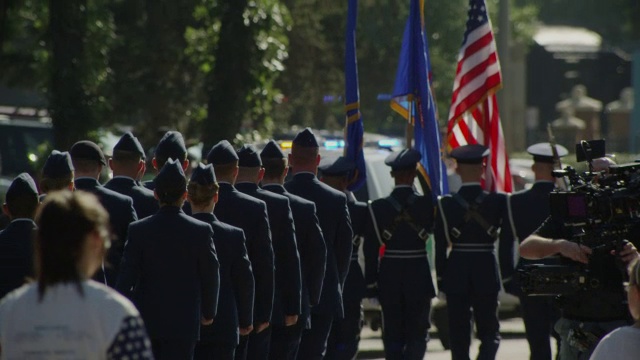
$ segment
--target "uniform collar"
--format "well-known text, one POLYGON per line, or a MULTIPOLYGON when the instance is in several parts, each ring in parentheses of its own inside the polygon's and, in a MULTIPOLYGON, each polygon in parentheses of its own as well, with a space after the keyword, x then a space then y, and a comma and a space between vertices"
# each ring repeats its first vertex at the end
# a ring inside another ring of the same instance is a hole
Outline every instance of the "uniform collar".
POLYGON ((481 186, 481 183, 479 182, 464 182, 466 183, 462 183, 461 187, 468 186, 481 186))
POLYGON ((394 189, 397 189, 408 188, 413 190, 413 187, 410 185, 398 185, 394 186, 394 189))
POLYGON ((35 227, 35 223, 32 219, 28 218, 16 218, 10 222, 10 224, 17 223, 30 223, 34 225, 35 227))
POLYGON ((117 175, 119 176, 113 176, 112 179, 113 180, 119 179, 126 180, 134 181, 135 183, 135 179, 132 178, 127 176, 117 175))
POLYGON ((207 213, 202 212, 198 213, 193 213, 192 216, 197 219, 203 221, 208 222, 212 222, 217 221, 217 220, 216 216, 212 213, 207 213))

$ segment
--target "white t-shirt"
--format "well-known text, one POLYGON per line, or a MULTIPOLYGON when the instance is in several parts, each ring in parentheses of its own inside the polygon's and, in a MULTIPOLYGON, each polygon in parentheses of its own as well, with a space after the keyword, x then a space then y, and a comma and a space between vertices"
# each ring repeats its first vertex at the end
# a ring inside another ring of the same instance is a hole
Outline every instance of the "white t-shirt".
POLYGON ((608 334, 601 340, 592 354, 589 360, 607 360, 614 359, 619 360, 636 359, 640 359, 640 328, 630 326, 627 326, 616 329, 608 334))
MULTIPOLYGON (((7 295, 0 303, 0 344, 2 348, 2 359, 103 359, 112 358, 113 347, 118 345, 118 339, 127 341, 127 333, 138 340, 138 350, 148 350, 149 346, 148 339, 138 312, 133 304, 115 291, 99 283, 89 280, 81 283, 84 295, 80 295, 76 283, 57 284, 47 288, 41 303, 38 299, 37 283, 27 284, 7 295)), ((130 350, 135 350, 132 343, 130 350)), ((117 353, 122 353, 119 347, 117 353)))

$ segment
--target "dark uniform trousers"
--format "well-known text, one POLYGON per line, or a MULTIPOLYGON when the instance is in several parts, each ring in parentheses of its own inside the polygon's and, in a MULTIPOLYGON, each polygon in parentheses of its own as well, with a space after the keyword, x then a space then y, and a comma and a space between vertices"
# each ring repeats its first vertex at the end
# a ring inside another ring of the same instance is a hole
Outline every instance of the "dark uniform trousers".
POLYGON ((192 216, 211 225, 214 232, 213 238, 220 264, 220 290, 217 314, 212 325, 200 327, 200 339, 196 345, 194 359, 199 360, 221 359, 230 360, 234 359, 235 349, 239 339, 239 328, 249 327, 253 322, 254 281, 250 262, 245 245, 245 236, 241 229, 219 222, 213 213, 197 213, 192 216))
POLYGON ((481 342, 477 359, 482 360, 495 359, 500 342, 499 323, 497 315, 498 295, 500 288, 500 280, 494 247, 498 230, 506 219, 506 198, 505 194, 485 193, 480 185, 462 185, 457 195, 445 195, 439 200, 438 213, 436 217, 435 237, 436 245, 436 268, 439 279, 439 289, 446 293, 450 332, 451 353, 454 360, 469 360, 469 349, 471 342, 471 316, 474 316, 478 338, 481 342), (451 251, 447 258, 447 243, 451 241, 451 251))
POLYGON ((188 338, 183 340, 175 339, 166 340, 158 339, 152 339, 151 341, 153 354, 156 360, 188 360, 193 359, 196 341, 188 338))
POLYGON ((318 359, 324 359, 329 335, 334 318, 344 318, 342 291, 348 272, 351 258, 353 233, 345 194, 334 189, 320 182, 313 173, 296 173, 291 180, 285 184, 285 188, 292 193, 315 203, 320 226, 323 234, 327 250, 326 269, 322 287, 322 292, 319 303, 311 309, 311 329, 304 329, 297 358, 301 360, 318 359))
POLYGON ((532 297, 523 295, 519 297, 521 305, 527 340, 530 348, 530 360, 548 360, 552 359, 552 355, 550 343, 550 334, 557 340, 558 348, 560 343, 559 335, 553 329, 554 325, 560 316, 560 312, 553 303, 553 299, 548 297, 532 297))
POLYGON ((397 186, 387 198, 379 199, 371 203, 371 210, 375 216, 375 222, 367 234, 364 245, 366 282, 369 286, 377 283, 379 292, 378 297, 382 308, 383 328, 383 340, 386 359, 424 359, 428 338, 429 320, 431 299, 436 295, 431 276, 425 242, 433 227, 433 203, 431 197, 420 196, 410 186, 397 186), (385 252, 378 265, 379 248, 383 240, 385 244, 385 252))
POLYGON ((302 339, 299 347, 297 359, 300 360, 320 360, 325 358, 323 354, 325 354, 329 334, 331 330, 334 319, 331 315, 318 313, 311 313, 311 328, 303 330, 302 339))
POLYGON ((360 333, 363 325, 363 310, 362 305, 363 291, 359 290, 364 287, 364 279, 362 271, 358 262, 358 252, 354 249, 352 256, 352 260, 344 287, 343 298, 345 317, 341 319, 334 320, 328 341, 326 359, 343 360, 355 359, 357 354, 360 337, 360 333))
POLYGON ((196 346, 193 359, 196 360, 233 360, 236 348, 236 344, 232 343, 222 343, 216 342, 210 343, 198 342, 197 346, 196 346))
POLYGON ((270 327, 259 333, 249 334, 248 359, 269 359, 271 336, 274 327, 284 327, 286 315, 299 315, 301 311, 301 277, 300 260, 296 242, 294 220, 291 212, 290 203, 287 197, 259 188, 255 183, 241 182, 236 184, 236 190, 266 202, 269 219, 275 263, 275 287, 270 327))
POLYGON ((550 337, 555 337, 559 348, 560 342, 559 336, 553 329, 554 325, 560 317, 560 312, 553 303, 553 299, 546 297, 530 297, 523 294, 520 288, 516 269, 531 263, 543 263, 549 265, 559 264, 557 259, 552 258, 533 261, 520 259, 517 268, 514 263, 514 246, 518 246, 521 240, 533 233, 544 221, 550 215, 549 193, 555 189, 555 183, 548 181, 538 181, 529 189, 523 190, 511 195, 508 200, 510 226, 504 227, 501 233, 500 248, 500 265, 505 291, 519 297, 521 306, 526 335, 530 350, 530 360, 552 360, 550 337))
POLYGON ((299 253, 302 276, 301 313, 296 324, 291 326, 278 325, 274 323, 272 327, 271 343, 269 355, 270 360, 292 360, 296 359, 304 329, 310 326, 310 315, 311 307, 318 304, 325 272, 326 260, 326 248, 316 214, 315 204, 298 196, 288 193, 282 185, 274 184, 263 185, 263 189, 269 191, 286 196, 289 200, 295 225, 296 240, 299 253))
POLYGON ((343 296, 344 318, 335 320, 329 337, 326 358, 329 359, 346 360, 355 359, 357 354, 360 338, 360 334, 363 324, 363 315, 362 300, 365 296, 366 286, 363 271, 358 260, 360 245, 366 233, 366 226, 370 225, 368 208, 366 203, 356 201, 352 193, 347 193, 348 203, 348 207, 351 218, 354 235, 351 261, 348 274, 344 285, 343 296))

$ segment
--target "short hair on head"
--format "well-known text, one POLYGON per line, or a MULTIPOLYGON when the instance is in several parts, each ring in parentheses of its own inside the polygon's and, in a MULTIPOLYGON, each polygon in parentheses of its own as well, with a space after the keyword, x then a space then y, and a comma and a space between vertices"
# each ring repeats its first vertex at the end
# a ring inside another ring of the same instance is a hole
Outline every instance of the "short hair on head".
POLYGON ((81 295, 83 293, 81 283, 83 276, 78 269, 85 247, 85 242, 88 235, 96 231, 107 243, 110 238, 109 223, 109 216, 95 195, 81 191, 60 191, 47 195, 36 216, 37 230, 35 246, 36 262, 36 273, 38 280, 38 287, 39 299, 42 300, 48 287, 63 282, 74 283, 81 295))
POLYGON ((186 178, 185 181, 180 183, 175 184, 169 187, 161 188, 157 186, 156 187, 155 191, 158 197, 158 199, 161 204, 165 204, 172 205, 177 203, 183 196, 186 190, 186 178))
POLYGON ((213 165, 216 176, 216 177, 221 178, 227 178, 233 175, 233 174, 238 166, 238 160, 235 161, 230 163, 219 165, 213 165))
POLYGON ((280 177, 283 173, 287 165, 287 158, 267 158, 262 160, 263 164, 264 171, 264 177, 269 179, 274 178, 280 177))
POLYGON ((45 177, 41 179, 40 183, 40 188, 43 193, 49 193, 53 191, 62 190, 68 189, 69 184, 73 181, 74 177, 73 172, 61 177, 51 178, 45 177))
POLYGON ((194 205, 198 206, 202 206, 206 205, 210 202, 214 195, 218 193, 219 189, 219 185, 217 183, 213 183, 208 185, 204 185, 193 182, 189 182, 187 189, 190 202, 194 205))
POLYGON ((140 154, 136 152, 123 150, 115 150, 113 151, 112 160, 114 161, 122 163, 133 164, 133 163, 137 164, 142 158, 140 154))
POLYGON ((37 194, 28 195, 30 196, 23 195, 12 198, 6 198, 6 204, 8 209, 10 213, 13 218, 27 218, 32 219, 34 216, 39 203, 39 198, 37 194))
POLYGON ((417 174, 417 169, 415 168, 402 168, 404 169, 400 169, 392 170, 391 173, 393 177, 397 177, 399 178, 403 177, 416 176, 417 174))
MULTIPOLYGON (((155 158, 157 167, 157 169, 160 169, 165 165, 169 158, 165 157, 160 157, 156 156, 155 158)), ((185 151, 184 156, 183 156, 179 159, 173 159, 175 160, 179 160, 181 163, 187 160, 187 154, 185 151)))
POLYGON ((316 161, 317 157, 319 153, 319 148, 315 147, 308 147, 296 146, 294 143, 291 153, 293 158, 297 161, 302 163, 306 165, 316 161))
POLYGON ((98 161, 85 159, 72 159, 72 162, 76 172, 94 172, 99 170, 102 165, 98 161))

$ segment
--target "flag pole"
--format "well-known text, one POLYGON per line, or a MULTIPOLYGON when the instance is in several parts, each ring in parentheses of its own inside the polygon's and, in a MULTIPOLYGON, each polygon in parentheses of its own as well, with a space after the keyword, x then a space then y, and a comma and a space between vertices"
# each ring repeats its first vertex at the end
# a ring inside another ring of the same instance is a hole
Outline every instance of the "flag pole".
POLYGON ((410 100, 408 106, 408 119, 407 126, 405 132, 405 142, 407 150, 412 148, 412 142, 414 135, 413 116, 413 112, 414 100, 410 100))

